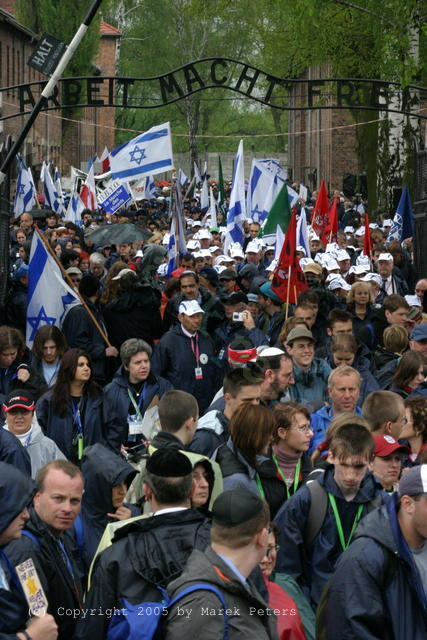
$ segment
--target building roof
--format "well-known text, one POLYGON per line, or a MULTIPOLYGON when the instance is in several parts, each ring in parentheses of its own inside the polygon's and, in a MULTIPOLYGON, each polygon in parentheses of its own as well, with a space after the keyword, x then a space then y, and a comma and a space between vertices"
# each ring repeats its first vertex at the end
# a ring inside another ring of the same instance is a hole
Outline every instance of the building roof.
POLYGON ((29 29, 17 21, 15 17, 10 13, 4 9, 0 8, 0 22, 4 22, 9 24, 9 25, 17 30, 33 39, 37 36, 29 29))
POLYGON ((118 38, 121 37, 122 33, 121 31, 106 22, 101 20, 100 25, 100 32, 101 36, 108 37, 114 37, 118 38))

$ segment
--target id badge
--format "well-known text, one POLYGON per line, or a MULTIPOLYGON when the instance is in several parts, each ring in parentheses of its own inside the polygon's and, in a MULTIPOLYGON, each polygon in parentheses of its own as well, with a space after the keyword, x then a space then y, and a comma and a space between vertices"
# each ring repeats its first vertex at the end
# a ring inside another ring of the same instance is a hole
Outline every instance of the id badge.
POLYGON ((143 431, 142 425, 142 421, 135 420, 133 421, 129 421, 128 425, 129 429, 129 435, 138 435, 142 433, 143 431))
POLYGON ((202 368, 200 367, 196 367, 195 370, 195 379, 197 380, 201 380, 203 379, 203 375, 202 368))

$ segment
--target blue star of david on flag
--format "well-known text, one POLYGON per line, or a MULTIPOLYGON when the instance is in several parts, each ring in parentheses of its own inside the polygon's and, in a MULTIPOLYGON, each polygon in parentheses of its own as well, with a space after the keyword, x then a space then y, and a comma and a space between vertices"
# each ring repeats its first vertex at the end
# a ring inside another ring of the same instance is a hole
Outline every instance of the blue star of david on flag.
POLYGON ((127 182, 147 176, 165 172, 173 168, 173 163, 170 124, 166 123, 153 127, 144 133, 123 144, 110 152, 110 166, 112 178, 123 182, 127 182))
POLYGON ((59 267, 52 256, 48 253, 37 230, 33 237, 31 248, 29 266, 29 278, 27 300, 28 304, 27 311, 26 340, 28 347, 31 347, 39 327, 46 325, 54 325, 60 327, 62 319, 69 306, 79 300, 76 293, 65 282, 59 267))
POLYGON ((29 317, 27 315, 27 321, 30 325, 32 327, 32 331, 29 340, 33 341, 39 327, 45 325, 45 324, 54 325, 56 321, 56 317, 48 317, 43 306, 41 306, 39 312, 37 316, 29 317))
POLYGON ((146 158, 145 149, 140 149, 136 144, 133 150, 129 152, 131 162, 134 162, 139 165, 141 164, 142 160, 146 158))

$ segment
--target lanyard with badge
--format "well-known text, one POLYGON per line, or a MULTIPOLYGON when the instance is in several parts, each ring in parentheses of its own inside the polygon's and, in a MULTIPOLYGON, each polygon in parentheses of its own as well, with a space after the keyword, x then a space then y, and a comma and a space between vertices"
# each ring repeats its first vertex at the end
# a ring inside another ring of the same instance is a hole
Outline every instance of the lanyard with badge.
POLYGON ((129 398, 135 410, 135 414, 133 415, 128 414, 128 419, 129 435, 131 436, 138 435, 142 433, 142 429, 143 419, 141 412, 141 407, 144 403, 146 392, 146 386, 144 385, 139 396, 138 405, 135 401, 133 394, 129 388, 127 390, 129 398))
POLYGON ((80 408, 80 402, 76 403, 73 399, 72 402, 73 422, 77 429, 77 435, 75 440, 73 440, 73 444, 77 444, 77 456, 78 460, 81 460, 83 456, 84 440, 84 436, 83 427, 81 419, 80 408))
MULTIPOLYGON (((278 461, 275 455, 273 453, 272 458, 275 465, 278 473, 283 481, 286 487, 287 499, 289 499, 291 494, 290 494, 287 480, 282 470, 279 465, 278 461)), ((300 477, 301 463, 301 458, 299 458, 295 470, 293 484, 293 493, 295 493, 298 487, 300 477)))
POLYGON ((357 525, 361 517, 363 508, 363 504, 359 505, 348 539, 345 541, 343 529, 338 509, 335 498, 331 493, 328 493, 329 500, 334 514, 337 529, 339 537, 343 551, 344 551, 348 548, 357 525))
POLYGON ((191 344, 191 348, 193 352, 196 361, 195 374, 195 380, 203 380, 203 373, 202 369, 200 365, 200 359, 199 338, 197 333, 195 336, 190 338, 191 344))

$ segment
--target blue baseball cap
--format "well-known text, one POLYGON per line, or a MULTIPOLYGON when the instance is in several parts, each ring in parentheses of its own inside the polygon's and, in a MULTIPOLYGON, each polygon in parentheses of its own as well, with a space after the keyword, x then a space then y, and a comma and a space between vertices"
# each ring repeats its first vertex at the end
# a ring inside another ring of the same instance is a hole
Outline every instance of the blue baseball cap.
POLYGON ((272 291, 271 286, 271 282, 267 281, 259 287, 259 290, 261 294, 269 298, 278 304, 282 304, 282 301, 277 294, 272 291))

